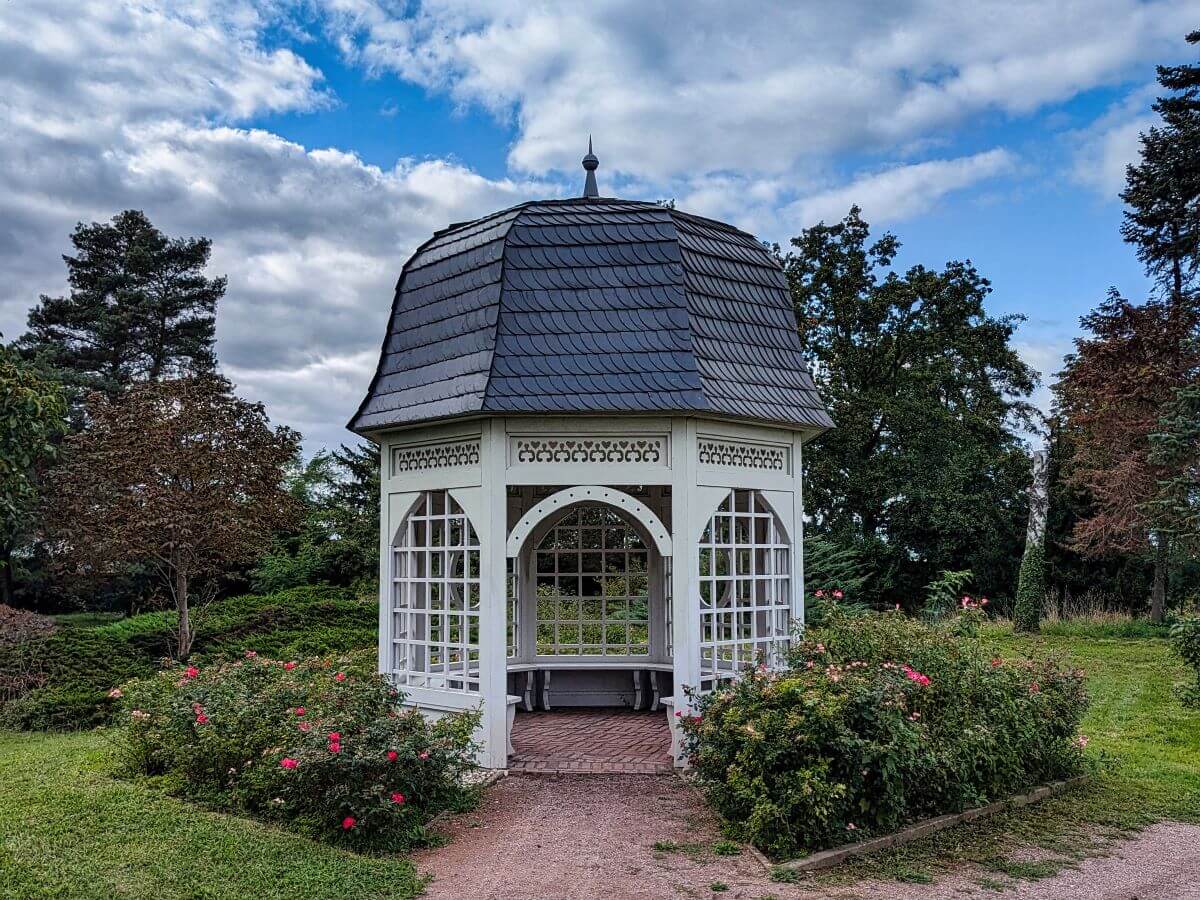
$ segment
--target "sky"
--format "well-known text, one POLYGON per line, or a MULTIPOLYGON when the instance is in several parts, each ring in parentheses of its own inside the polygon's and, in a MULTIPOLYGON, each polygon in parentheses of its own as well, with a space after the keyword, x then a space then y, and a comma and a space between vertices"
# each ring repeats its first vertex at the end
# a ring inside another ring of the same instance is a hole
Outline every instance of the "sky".
POLYGON ((6 0, 0 7, 0 334, 16 339, 39 295, 66 293, 64 254, 77 221, 105 221, 124 208, 142 209, 166 234, 212 238, 211 274, 229 276, 218 314, 217 357, 242 396, 264 401, 273 420, 300 429, 309 451, 354 439, 344 426, 366 390, 377 359, 396 280, 408 255, 436 229, 530 199, 579 195, 587 137, 594 136, 602 195, 651 200, 674 198, 678 208, 727 221, 781 245, 817 221, 836 221, 856 202, 874 228, 899 235, 902 266, 970 259, 993 284, 988 313, 1024 315, 1014 345, 1042 375, 1041 404, 1084 315, 1113 286, 1135 299, 1150 290, 1139 263, 1119 235, 1124 166, 1137 158, 1137 134, 1153 123, 1154 65, 1195 60, 1183 36, 1200 26, 1200 0, 836 2, 639 2, 536 3, 529 0, 296 0, 165 2, 158 0, 6 0))

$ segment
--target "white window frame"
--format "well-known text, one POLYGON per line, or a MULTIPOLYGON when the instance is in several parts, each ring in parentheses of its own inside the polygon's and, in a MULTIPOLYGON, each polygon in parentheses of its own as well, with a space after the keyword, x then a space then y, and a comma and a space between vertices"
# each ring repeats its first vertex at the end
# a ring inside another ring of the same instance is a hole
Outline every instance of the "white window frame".
POLYGON ((423 492, 397 532, 391 551, 392 617, 392 646, 391 675, 397 687, 429 689, 471 694, 480 693, 480 612, 481 600, 480 545, 477 533, 464 510, 445 489, 423 492))
POLYGON ((722 680, 738 677, 747 667, 763 664, 775 669, 784 662, 789 644, 792 594, 792 546, 781 521, 758 490, 730 489, 710 518, 700 538, 698 555, 700 647, 700 679, 702 689, 710 689, 722 680))

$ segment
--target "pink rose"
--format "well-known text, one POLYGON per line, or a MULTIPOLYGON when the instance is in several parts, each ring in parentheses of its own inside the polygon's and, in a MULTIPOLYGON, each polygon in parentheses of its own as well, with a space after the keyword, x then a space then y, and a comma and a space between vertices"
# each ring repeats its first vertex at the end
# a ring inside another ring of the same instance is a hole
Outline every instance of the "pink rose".
POLYGON ((304 733, 308 733, 312 727, 311 723, 305 721, 301 721, 298 726, 299 730, 304 733))
POLYGON ((209 720, 206 714, 202 713, 198 713, 195 720, 197 724, 202 725, 207 724, 209 720))
POLYGON ((279 762, 281 767, 289 770, 296 769, 298 765, 297 761, 292 758, 286 757, 279 762))
POLYGON ((198 676, 199 672, 198 668, 194 666, 189 666, 185 671, 185 675, 189 678, 194 678, 198 676))
POLYGON ((387 752, 387 758, 389 762, 395 762, 398 758, 398 753, 392 749, 387 752))
POLYGON ((288 671, 292 670, 296 667, 297 663, 290 661, 284 663, 283 668, 288 671))
POLYGON ((346 680, 346 676, 344 672, 339 671, 334 677, 336 682, 343 682, 346 680))
POLYGON ((427 760, 430 755, 428 751, 422 751, 419 755, 419 759, 423 760, 427 760))
POLYGON ((397 805, 401 805, 405 803, 405 797, 402 793, 398 792, 393 792, 391 795, 391 799, 393 803, 397 805))
POLYGON ((249 659, 253 659, 258 655, 255 651, 251 650, 245 650, 245 657, 249 659))
POLYGON ((123 693, 120 688, 114 688, 108 693, 108 697, 114 699, 118 699, 122 697, 123 693))
POLYGON ((294 708, 294 714, 298 717, 303 717, 306 713, 306 708, 302 706, 294 708))
POLYGON ((351 830, 356 824, 356 819, 352 816, 346 816, 341 823, 343 830, 351 830))

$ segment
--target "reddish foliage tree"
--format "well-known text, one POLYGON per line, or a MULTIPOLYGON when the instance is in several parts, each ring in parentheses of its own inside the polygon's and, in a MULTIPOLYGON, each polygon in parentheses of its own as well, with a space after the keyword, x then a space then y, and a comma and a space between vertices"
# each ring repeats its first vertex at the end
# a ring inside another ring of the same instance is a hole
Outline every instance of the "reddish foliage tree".
POLYGON ((1171 474, 1151 458, 1150 435, 1158 429, 1162 410, 1183 384, 1195 383, 1200 364, 1195 345, 1188 340, 1198 325, 1196 309, 1190 305, 1156 301, 1136 306, 1112 290, 1104 304, 1080 321, 1089 335, 1075 340, 1076 352, 1068 357, 1055 390, 1058 409, 1075 448, 1066 470, 1067 481, 1088 491, 1092 505, 1091 514, 1077 521, 1072 541, 1076 549, 1090 557, 1120 552, 1155 553, 1155 578, 1151 601, 1152 617, 1161 621, 1164 609, 1169 540, 1156 521, 1153 503, 1160 482, 1171 474))
POLYGON ((90 428, 67 439, 60 465, 52 474, 48 491, 47 524, 56 564, 64 574, 83 579, 108 578, 135 565, 147 565, 157 574, 179 613, 178 656, 187 657, 195 634, 189 619, 189 592, 201 580, 209 580, 236 565, 251 562, 268 547, 273 530, 293 524, 300 510, 284 485, 284 468, 296 455, 300 436, 288 427, 272 428, 262 406, 233 396, 229 382, 215 375, 136 384, 114 399, 98 392, 89 398, 90 428))

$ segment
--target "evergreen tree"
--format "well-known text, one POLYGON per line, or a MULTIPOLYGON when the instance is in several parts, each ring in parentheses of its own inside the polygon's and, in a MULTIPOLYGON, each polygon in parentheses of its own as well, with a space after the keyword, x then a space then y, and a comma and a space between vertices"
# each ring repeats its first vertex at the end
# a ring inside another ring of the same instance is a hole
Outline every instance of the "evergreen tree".
POLYGON ((305 584, 322 583, 359 587, 364 594, 374 595, 377 589, 379 532, 379 447, 368 443, 319 453, 302 466, 296 466, 290 481, 290 492, 304 510, 303 521, 293 530, 277 534, 270 552, 262 558, 251 576, 255 591, 268 592, 305 584))
POLYGON ((71 292, 65 297, 42 296, 27 318, 29 330, 18 343, 24 354, 40 357, 62 373, 64 381, 84 392, 98 389, 113 397, 130 382, 211 372, 215 365, 213 350, 216 304, 225 292, 226 279, 205 277, 203 271, 210 257, 211 243, 207 238, 167 238, 140 211, 129 210, 116 215, 110 223, 78 224, 71 238, 76 254, 64 256, 71 292))
POLYGON ((1152 513, 1161 531, 1172 539, 1177 547, 1194 553, 1200 549, 1200 384, 1191 384, 1180 389, 1163 411, 1158 430, 1150 435, 1150 460, 1162 468, 1164 476, 1160 482, 1152 513))
POLYGON ((982 306, 991 286, 969 262, 949 262, 941 272, 916 265, 902 274, 890 270, 900 243, 889 233, 869 243, 869 227, 855 207, 841 223, 810 228, 792 242, 794 250, 784 259, 805 351, 816 364, 815 379, 837 425, 805 456, 806 506, 815 519, 815 531, 863 549, 877 572, 895 571, 899 580, 889 585, 873 578, 874 601, 906 602, 940 571, 971 568, 982 592, 994 595, 1012 592, 1025 524, 1028 458, 1013 426, 1032 426, 1033 409, 1026 401, 1036 378, 1009 343, 1019 317, 990 318, 982 306))

